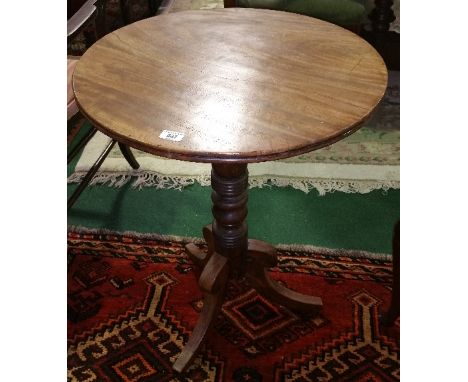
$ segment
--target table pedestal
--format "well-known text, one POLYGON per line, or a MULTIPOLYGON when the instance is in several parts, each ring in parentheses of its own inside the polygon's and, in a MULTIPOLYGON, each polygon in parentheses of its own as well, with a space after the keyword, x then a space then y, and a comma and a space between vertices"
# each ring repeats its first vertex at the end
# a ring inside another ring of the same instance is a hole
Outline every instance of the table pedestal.
POLYGON ((248 234, 246 220, 247 215, 248 185, 247 164, 234 164, 213 164, 211 176, 213 206, 212 210, 214 219, 212 224, 203 228, 203 234, 208 246, 207 253, 203 252, 193 244, 187 244, 186 250, 200 273, 199 285, 204 293, 203 309, 191 337, 173 366, 174 370, 181 372, 187 368, 199 349, 206 334, 221 308, 224 297, 225 287, 229 278, 246 278, 255 290, 269 300, 295 311, 312 313, 319 310, 323 304, 321 298, 301 294, 284 287, 269 277, 266 269, 276 266, 277 262, 276 250, 270 245, 258 240, 248 239, 248 234))

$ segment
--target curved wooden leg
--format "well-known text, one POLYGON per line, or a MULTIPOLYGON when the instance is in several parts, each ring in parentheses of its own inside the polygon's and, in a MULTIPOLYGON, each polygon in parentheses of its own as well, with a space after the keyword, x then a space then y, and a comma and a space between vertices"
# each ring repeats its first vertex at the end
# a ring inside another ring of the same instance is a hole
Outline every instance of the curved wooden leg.
POLYGON ((262 295, 269 300, 296 311, 311 313, 318 312, 323 305, 320 297, 310 296, 293 291, 283 286, 270 278, 267 272, 267 268, 276 266, 277 262, 276 250, 271 246, 264 242, 257 240, 250 239, 248 242, 248 258, 247 277, 254 288, 262 295))
POLYGON ((120 142, 118 143, 119 147, 119 148, 122 153, 124 157, 133 169, 138 169, 140 166, 138 162, 136 160, 133 154, 128 146, 120 142))
POLYGON ((207 332, 220 310, 223 300, 225 287, 227 280, 229 269, 227 257, 222 256, 215 252, 208 261, 201 275, 199 282, 201 289, 205 292, 203 310, 188 342, 173 365, 173 369, 179 372, 183 372, 188 367, 195 356, 205 338, 207 332))
POLYGON ((214 252, 214 241, 212 229, 212 225, 210 224, 203 228, 203 234, 204 238, 207 243, 208 249, 206 253, 200 250, 196 244, 190 243, 185 246, 186 251, 190 258, 197 267, 202 270, 214 252))

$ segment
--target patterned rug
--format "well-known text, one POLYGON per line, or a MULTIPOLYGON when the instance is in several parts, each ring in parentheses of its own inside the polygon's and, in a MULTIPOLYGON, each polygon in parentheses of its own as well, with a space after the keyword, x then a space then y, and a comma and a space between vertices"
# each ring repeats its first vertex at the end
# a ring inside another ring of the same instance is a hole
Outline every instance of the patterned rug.
POLYGON ((378 315, 389 307, 392 264, 387 257, 380 255, 298 247, 294 249, 283 247, 279 251, 279 266, 271 270, 272 277, 291 288, 323 297, 324 305, 320 315, 300 316, 286 309, 273 305, 261 297, 244 282, 232 282, 227 289, 227 298, 200 354, 185 374, 174 373, 171 367, 193 329, 201 308, 202 298, 191 263, 185 254, 181 240, 144 235, 76 231, 68 233, 68 381, 123 381, 127 382, 168 381, 392 381, 399 380, 399 323, 389 328, 380 327, 378 315))

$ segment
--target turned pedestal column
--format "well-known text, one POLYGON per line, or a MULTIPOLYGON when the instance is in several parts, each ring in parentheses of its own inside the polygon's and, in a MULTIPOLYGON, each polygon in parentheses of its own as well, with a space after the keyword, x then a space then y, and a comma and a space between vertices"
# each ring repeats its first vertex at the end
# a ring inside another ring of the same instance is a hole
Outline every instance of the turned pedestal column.
POLYGON ((247 164, 213 164, 211 174, 213 223, 203 228, 203 234, 208 245, 206 254, 193 244, 188 244, 186 248, 189 255, 200 271, 199 285, 204 293, 204 299, 202 312, 191 337, 173 366, 176 371, 182 372, 187 368, 199 349, 206 334, 220 310, 224 297, 225 286, 229 278, 241 278, 246 277, 252 286, 266 298, 294 310, 308 312, 318 311, 322 305, 322 300, 318 297, 306 296, 288 289, 268 277, 267 268, 274 267, 277 263, 276 251, 273 247, 264 242, 256 240, 248 240, 246 219, 247 215, 248 185, 248 177, 247 164))

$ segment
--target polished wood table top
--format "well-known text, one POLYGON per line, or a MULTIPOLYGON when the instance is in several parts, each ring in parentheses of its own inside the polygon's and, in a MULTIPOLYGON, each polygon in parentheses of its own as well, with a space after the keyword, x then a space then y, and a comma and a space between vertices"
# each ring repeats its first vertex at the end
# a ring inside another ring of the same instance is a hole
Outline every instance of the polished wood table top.
POLYGON ((356 35, 340 27, 312 18, 295 14, 267 10, 232 8, 204 11, 189 11, 150 18, 119 29, 101 39, 86 52, 77 65, 73 79, 74 92, 81 111, 104 133, 141 150, 166 157, 201 162, 255 162, 292 156, 328 145, 355 131, 381 100, 387 85, 387 71, 382 59, 370 45, 356 35), (164 129, 177 134, 163 133, 164 129))

